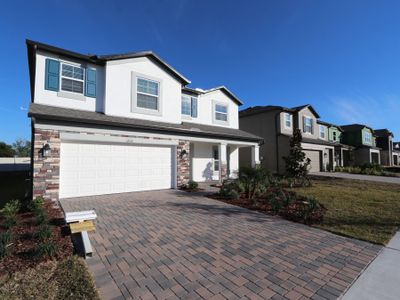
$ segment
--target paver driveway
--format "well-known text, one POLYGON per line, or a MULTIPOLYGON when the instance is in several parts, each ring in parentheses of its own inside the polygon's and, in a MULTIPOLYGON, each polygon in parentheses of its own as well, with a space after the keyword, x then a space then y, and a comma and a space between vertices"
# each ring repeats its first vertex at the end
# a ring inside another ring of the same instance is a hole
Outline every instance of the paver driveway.
POLYGON ((379 251, 381 247, 364 242, 342 237, 323 231, 222 203, 214 200, 180 191, 169 191, 145 192, 69 199, 61 200, 64 211, 71 211, 95 208, 98 215, 96 232, 90 235, 96 252, 87 262, 104 299, 122 299, 126 298, 143 299, 174 299, 178 298, 189 299, 296 299, 301 298, 330 299, 339 297, 379 251))

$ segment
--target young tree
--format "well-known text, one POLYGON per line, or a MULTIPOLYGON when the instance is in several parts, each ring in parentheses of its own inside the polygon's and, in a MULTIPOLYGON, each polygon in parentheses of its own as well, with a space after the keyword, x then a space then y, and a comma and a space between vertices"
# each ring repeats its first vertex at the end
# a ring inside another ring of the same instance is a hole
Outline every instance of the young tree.
POLYGON ((0 157, 14 157, 15 153, 15 152, 11 145, 9 145, 4 142, 0 142, 0 157))
POLYGON ((16 155, 20 157, 29 157, 31 153, 31 145, 30 141, 18 138, 15 142, 14 142, 12 146, 14 150, 16 155))
POLYGON ((295 129, 293 135, 290 139, 290 151, 289 155, 283 158, 286 164, 286 176, 293 178, 303 178, 307 175, 308 171, 308 167, 311 161, 308 157, 307 159, 305 154, 302 150, 301 144, 302 140, 302 135, 300 129, 295 129))

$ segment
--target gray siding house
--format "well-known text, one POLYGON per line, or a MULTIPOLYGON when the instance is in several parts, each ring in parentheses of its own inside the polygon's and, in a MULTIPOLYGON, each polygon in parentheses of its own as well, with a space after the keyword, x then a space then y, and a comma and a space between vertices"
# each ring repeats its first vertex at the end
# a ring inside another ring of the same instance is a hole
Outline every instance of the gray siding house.
MULTIPOLYGON (((285 170, 285 164, 283 157, 288 155, 290 147, 289 143, 295 129, 300 129, 302 133, 303 137, 302 147, 307 157, 311 159, 310 171, 313 172, 332 170, 336 164, 335 155, 335 147, 339 146, 337 142, 330 141, 329 137, 328 126, 317 121, 321 117, 310 104, 291 108, 279 106, 259 106, 253 107, 240 111, 239 116, 239 129, 261 136, 264 140, 264 144, 260 146, 260 159, 262 165, 272 172, 277 173, 283 173, 285 170)), ((241 166, 248 164, 248 159, 250 159, 250 152, 245 149, 240 149, 239 162, 241 166)))

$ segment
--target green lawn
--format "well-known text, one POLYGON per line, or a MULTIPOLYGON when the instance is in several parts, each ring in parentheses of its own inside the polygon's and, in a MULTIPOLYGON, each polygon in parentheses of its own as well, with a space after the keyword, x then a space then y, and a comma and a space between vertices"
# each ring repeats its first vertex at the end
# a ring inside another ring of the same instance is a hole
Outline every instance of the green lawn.
POLYGON ((36 267, 21 272, 17 272, 13 274, 0 277, 0 299, 35 299, 58 300, 100 300, 99 296, 96 290, 94 282, 82 258, 72 257, 61 261, 50 261, 40 264, 36 267))
POLYGON ((380 244, 386 244, 397 230, 400 228, 400 185, 362 181, 341 179, 314 179, 312 187, 297 188, 293 189, 299 194, 309 196, 313 196, 323 204, 328 210, 325 216, 323 223, 316 226, 330 231, 340 234, 380 244))

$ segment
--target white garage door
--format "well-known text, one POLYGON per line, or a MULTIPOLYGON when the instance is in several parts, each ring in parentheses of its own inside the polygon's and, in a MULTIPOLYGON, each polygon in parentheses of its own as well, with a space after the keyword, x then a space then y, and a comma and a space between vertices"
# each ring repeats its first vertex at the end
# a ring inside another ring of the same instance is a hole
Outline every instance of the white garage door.
POLYGON ((83 143, 65 143, 61 143, 60 182, 60 198, 96 195, 148 190, 165 189, 172 187, 172 148, 168 146, 136 145, 103 144, 83 143))
POLYGON ((310 172, 317 172, 321 171, 321 151, 313 150, 304 150, 304 153, 307 155, 305 156, 311 160, 310 167, 310 172))

